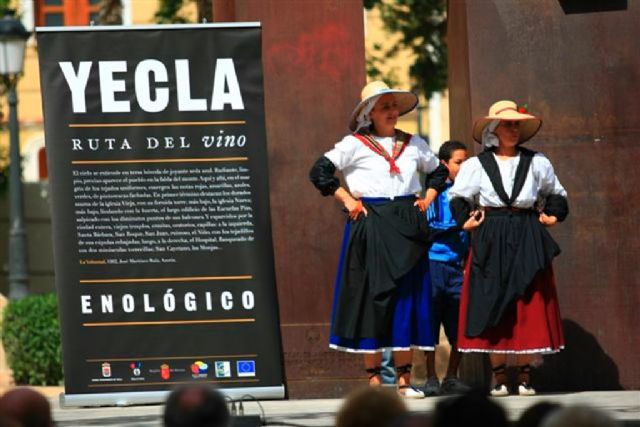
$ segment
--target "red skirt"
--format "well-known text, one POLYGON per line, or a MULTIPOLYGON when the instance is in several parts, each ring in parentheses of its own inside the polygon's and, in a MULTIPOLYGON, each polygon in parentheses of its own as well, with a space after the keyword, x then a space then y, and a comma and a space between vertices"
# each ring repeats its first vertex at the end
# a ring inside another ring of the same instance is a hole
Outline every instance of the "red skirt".
POLYGON ((556 291, 554 274, 551 264, 537 274, 524 295, 508 308, 498 324, 487 329, 478 336, 474 337, 468 337, 464 335, 466 323, 471 259, 471 254, 465 269, 463 286, 460 304, 459 318, 458 349, 463 352, 514 353, 555 353, 564 348, 564 340, 561 319, 556 291))

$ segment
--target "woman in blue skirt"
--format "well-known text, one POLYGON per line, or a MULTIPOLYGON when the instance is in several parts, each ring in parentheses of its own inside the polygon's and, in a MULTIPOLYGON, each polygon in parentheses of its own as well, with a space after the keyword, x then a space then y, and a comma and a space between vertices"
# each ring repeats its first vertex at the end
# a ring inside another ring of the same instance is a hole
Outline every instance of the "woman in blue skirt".
POLYGON ((330 347, 337 350, 363 354, 370 385, 380 385, 381 352, 385 349, 393 349, 400 395, 411 398, 423 398, 424 394, 410 385, 411 349, 433 350, 434 342, 429 310, 431 294, 426 256, 429 243, 424 211, 444 186, 448 173, 422 138, 396 129, 398 117, 413 110, 418 102, 417 96, 409 91, 392 90, 384 82, 374 81, 362 89, 361 100, 351 115, 349 126, 353 133, 346 136, 315 163, 310 173, 311 180, 324 196, 333 195, 344 207, 348 214, 336 281, 331 327, 330 347), (419 171, 427 175, 427 190, 424 200, 418 195, 422 192, 419 171), (337 169, 343 173, 348 191, 334 175, 337 169))

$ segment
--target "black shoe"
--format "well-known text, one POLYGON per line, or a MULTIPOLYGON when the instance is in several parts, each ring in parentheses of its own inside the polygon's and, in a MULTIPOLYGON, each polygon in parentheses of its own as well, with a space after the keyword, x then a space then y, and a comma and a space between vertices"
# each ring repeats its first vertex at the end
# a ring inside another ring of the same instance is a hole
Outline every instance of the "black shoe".
POLYGON ((518 394, 521 396, 532 396, 536 394, 536 392, 534 388, 529 384, 525 382, 522 382, 518 387, 518 394))
POLYGON ((496 384, 492 390, 490 391, 490 395, 496 397, 500 397, 507 396, 509 395, 509 391, 505 384, 496 384))
POLYGON ((431 377, 429 378, 428 378, 423 388, 424 395, 427 396, 437 396, 441 394, 441 390, 439 381, 438 381, 437 377, 431 377))
POLYGON ((447 395, 463 394, 471 390, 471 387, 463 383, 459 378, 455 377, 448 377, 443 380, 441 385, 440 390, 442 394, 447 395))

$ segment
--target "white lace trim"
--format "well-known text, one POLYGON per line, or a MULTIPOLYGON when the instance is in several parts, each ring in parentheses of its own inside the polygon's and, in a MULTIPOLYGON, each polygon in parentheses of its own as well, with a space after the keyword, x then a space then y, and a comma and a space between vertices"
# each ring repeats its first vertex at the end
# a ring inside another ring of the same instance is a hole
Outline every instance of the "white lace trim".
POLYGON ((479 352, 482 353, 490 353, 513 354, 532 354, 536 353, 547 354, 552 354, 557 353, 564 349, 564 346, 561 346, 557 348, 552 348, 550 347, 534 349, 514 350, 487 349, 458 348, 458 351, 465 353, 479 352))
POLYGON ((386 347, 375 349, 356 349, 340 346, 333 344, 329 344, 329 347, 334 350, 341 351, 349 353, 354 353, 371 354, 380 353, 386 350, 398 351, 420 350, 425 351, 434 351, 435 347, 433 346, 424 346, 412 345, 409 347, 386 347))

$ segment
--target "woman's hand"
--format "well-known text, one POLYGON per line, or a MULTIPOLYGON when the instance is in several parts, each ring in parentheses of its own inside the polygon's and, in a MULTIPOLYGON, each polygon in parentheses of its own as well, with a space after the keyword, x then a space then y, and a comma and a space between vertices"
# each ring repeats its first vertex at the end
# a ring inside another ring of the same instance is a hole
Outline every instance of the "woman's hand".
POLYGON ((344 201, 345 208, 348 212, 350 219, 354 221, 358 219, 361 214, 364 214, 365 218, 368 214, 367 211, 360 200, 356 200, 352 198, 344 201))
POLYGON ((474 230, 480 226, 484 220, 485 216, 484 210, 475 210, 470 212, 470 216, 468 220, 464 223, 462 228, 466 231, 470 231, 474 230))
POLYGON ((362 213, 366 217, 368 213, 360 200, 354 199, 343 187, 339 187, 334 194, 334 197, 340 201, 344 206, 351 220, 357 220, 362 213))
POLYGON ((556 216, 548 215, 544 214, 546 213, 541 212, 539 216, 539 220, 543 225, 547 227, 551 227, 555 225, 558 221, 556 216))

